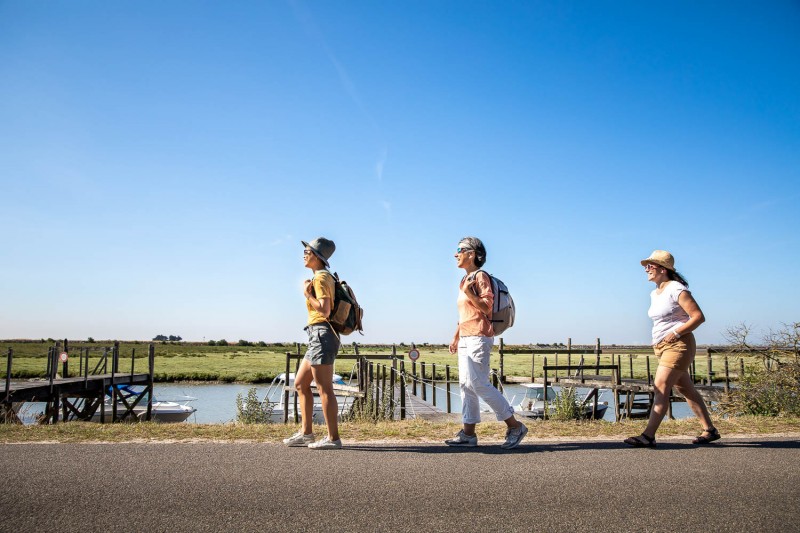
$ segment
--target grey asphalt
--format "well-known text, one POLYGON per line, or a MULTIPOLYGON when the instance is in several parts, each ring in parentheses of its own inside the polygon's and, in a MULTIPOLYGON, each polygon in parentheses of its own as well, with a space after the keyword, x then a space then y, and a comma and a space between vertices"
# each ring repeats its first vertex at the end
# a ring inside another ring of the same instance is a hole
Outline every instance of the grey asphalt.
POLYGON ((271 444, 231 443, 0 444, 0 531, 124 532, 333 531, 800 531, 800 439, 726 439, 705 448, 692 447, 685 439, 662 441, 658 449, 629 449, 617 441, 527 442, 508 453, 494 443, 471 449, 453 449, 439 444, 352 444, 339 451, 319 451, 271 444))

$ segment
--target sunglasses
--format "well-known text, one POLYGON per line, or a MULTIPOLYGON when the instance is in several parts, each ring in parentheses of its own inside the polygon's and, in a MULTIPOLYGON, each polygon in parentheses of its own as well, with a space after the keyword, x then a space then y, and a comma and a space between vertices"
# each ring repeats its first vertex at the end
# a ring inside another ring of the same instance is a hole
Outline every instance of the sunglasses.
POLYGON ((310 250, 306 249, 303 251, 303 255, 306 256, 311 255, 313 252, 310 250))
POLYGON ((473 251, 473 249, 465 247, 459 247, 458 249, 457 247, 456 253, 462 253, 466 252, 473 251))
POLYGON ((644 265, 644 267, 645 271, 656 270, 660 267, 658 265, 647 263, 649 264, 644 265))

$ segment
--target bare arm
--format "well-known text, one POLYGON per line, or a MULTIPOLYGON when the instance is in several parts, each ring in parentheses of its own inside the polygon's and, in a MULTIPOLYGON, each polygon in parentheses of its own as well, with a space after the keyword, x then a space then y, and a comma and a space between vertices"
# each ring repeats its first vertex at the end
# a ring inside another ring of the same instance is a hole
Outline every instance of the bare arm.
POLYGON ((460 332, 459 334, 460 329, 458 325, 454 336, 452 341, 449 346, 449 351, 451 354, 455 354, 457 352, 458 344, 460 337, 460 332))
POLYGON ((330 298, 321 298, 317 299, 313 294, 313 284, 312 280, 306 280, 305 285, 305 291, 304 291, 306 298, 313 309, 318 312, 326 318, 329 317, 331 309, 331 303, 330 298))
POLYGON ((685 323, 673 329, 665 338, 668 342, 674 342, 681 336, 689 333, 693 331, 702 324, 705 320, 704 314, 689 291, 687 290, 681 292, 678 298, 678 303, 681 307, 689 316, 689 320, 685 323))

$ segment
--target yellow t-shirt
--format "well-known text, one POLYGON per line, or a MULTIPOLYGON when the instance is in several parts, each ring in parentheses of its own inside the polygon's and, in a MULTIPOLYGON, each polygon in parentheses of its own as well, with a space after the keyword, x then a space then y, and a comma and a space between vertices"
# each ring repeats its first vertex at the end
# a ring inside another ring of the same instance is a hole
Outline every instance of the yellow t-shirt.
MULTIPOLYGON (((335 291, 335 281, 332 275, 326 270, 314 271, 313 284, 313 289, 312 293, 316 299, 328 298, 330 303, 330 309, 333 310, 334 297, 335 291)), ((323 323, 327 322, 327 318, 313 308, 307 298, 306 302, 308 313, 308 325, 323 323)))

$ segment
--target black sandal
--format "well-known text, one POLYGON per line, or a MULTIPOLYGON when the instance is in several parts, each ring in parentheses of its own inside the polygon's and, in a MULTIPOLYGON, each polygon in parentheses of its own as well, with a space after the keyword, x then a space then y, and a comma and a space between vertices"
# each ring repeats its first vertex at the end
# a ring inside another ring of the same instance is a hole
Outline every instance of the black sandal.
POLYGON ((693 439, 692 444, 697 445, 703 445, 708 444, 721 438, 719 431, 714 427, 707 429, 702 433, 707 433, 709 436, 700 435, 693 439))
POLYGON ((645 447, 656 448, 656 441, 655 437, 650 437, 643 433, 638 436, 626 438, 623 442, 633 447, 645 447))

